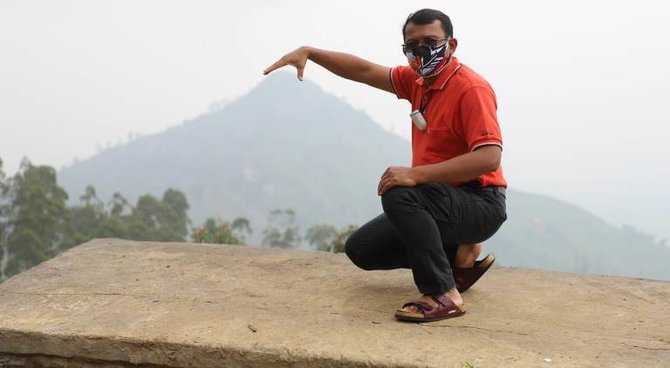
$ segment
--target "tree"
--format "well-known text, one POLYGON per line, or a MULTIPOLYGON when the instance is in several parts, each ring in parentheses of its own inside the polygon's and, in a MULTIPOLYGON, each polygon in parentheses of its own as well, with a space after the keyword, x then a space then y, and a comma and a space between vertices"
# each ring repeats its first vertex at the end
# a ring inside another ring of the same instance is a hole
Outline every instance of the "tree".
POLYGON ((250 235, 251 231, 248 219, 237 217, 232 223, 226 222, 212 218, 208 218, 203 225, 194 229, 191 236, 194 241, 200 243, 225 244, 245 244, 244 239, 244 232, 250 235))
POLYGON ((340 230, 333 241, 332 246, 330 251, 334 253, 341 253, 345 251, 345 246, 347 238, 354 232, 358 229, 358 225, 348 225, 340 230))
POLYGON ((100 236, 121 238, 128 239, 129 237, 129 221, 130 215, 133 211, 133 207, 124 196, 118 192, 114 192, 112 199, 108 202, 109 212, 100 236))
POLYGON ((263 231, 264 237, 262 243, 272 247, 289 248, 299 246, 301 239, 298 226, 294 225, 295 217, 295 211, 291 209, 282 210, 276 209, 270 212, 269 219, 269 224, 263 231))
POLYGON ((6 221, 3 232, 6 238, 6 254, 8 259, 4 260, 2 274, 8 276, 15 274, 33 266, 51 257, 57 253, 57 245, 65 216, 67 193, 57 183, 55 170, 48 166, 34 166, 28 160, 24 159, 17 174, 11 178, 5 190, 7 202, 3 210, 6 221))
POLYGON ((85 192, 84 194, 80 196, 80 201, 82 201, 83 202, 85 206, 89 206, 102 207, 103 205, 102 200, 101 202, 97 196, 95 188, 91 185, 89 185, 85 188, 85 192))
POLYGON ((163 219, 162 230, 167 232, 168 236, 175 240, 184 241, 188 234, 188 228, 191 222, 187 214, 189 207, 189 205, 185 195, 180 191, 170 188, 163 193, 162 204, 165 208, 165 216, 163 219))
POLYGON ((7 235, 7 226, 6 215, 8 208, 6 201, 6 197, 8 190, 8 185, 6 182, 6 177, 3 168, 3 162, 0 157, 0 282, 1 282, 8 277, 4 271, 8 261, 8 250, 6 245, 7 235))
POLYGON ((335 253, 339 253, 344 252, 346 240, 359 227, 355 225, 349 225, 339 230, 334 227, 335 226, 324 224, 319 225, 314 225, 308 229, 306 237, 305 237, 308 241, 315 249, 335 253))
POLYGON ((88 186, 80 198, 81 204, 67 209, 67 223, 60 249, 63 250, 95 238, 110 237, 138 240, 177 241, 184 241, 188 233, 188 225, 190 221, 187 214, 189 205, 183 193, 173 189, 168 189, 160 200, 148 194, 141 196, 134 207, 119 193, 114 193, 113 197, 106 205, 98 198, 94 187, 88 186))
POLYGON ((309 228, 308 229, 305 236, 305 240, 315 249, 323 251, 331 251, 333 241, 337 235, 337 230, 334 226, 326 224, 321 224, 317 225, 314 225, 309 228))
POLYGON ((81 205, 71 207, 66 210, 66 223, 64 227, 62 240, 59 245, 59 250, 63 251, 77 245, 92 239, 100 237, 123 237, 124 233, 120 231, 109 229, 110 216, 106 211, 104 203, 98 198, 94 187, 90 185, 85 188, 85 193, 79 197, 81 205))
POLYGON ((247 235, 251 235, 253 232, 250 225, 250 221, 246 218, 242 217, 239 217, 234 219, 231 225, 232 230, 236 235, 237 237, 241 239, 244 244, 247 235))
MULTIPOLYGON (((190 222, 187 213, 189 205, 184 193, 174 189, 167 189, 160 200, 148 194, 140 197, 135 208, 119 193, 115 193, 108 205, 98 198, 95 188, 89 184, 80 198, 80 204, 67 208, 66 203, 68 195, 57 183, 55 170, 48 166, 34 166, 25 158, 16 174, 8 180, 2 169, 2 160, 0 160, 0 281, 31 267, 71 247, 98 237, 114 237, 137 240, 184 241, 188 233, 190 222)), ((243 237, 244 230, 250 233, 249 221, 240 217, 229 227, 243 237)))
POLYGON ((121 217, 125 213, 129 213, 132 211, 132 207, 124 196, 123 196, 118 192, 114 192, 112 200, 110 200, 110 215, 113 217, 121 217))
POLYGON ((128 235, 130 239, 139 240, 172 241, 184 241, 188 233, 188 226, 190 223, 187 213, 189 206, 185 196, 182 192, 172 189, 168 189, 164 194, 161 201, 149 194, 145 194, 139 198, 128 219, 128 235))

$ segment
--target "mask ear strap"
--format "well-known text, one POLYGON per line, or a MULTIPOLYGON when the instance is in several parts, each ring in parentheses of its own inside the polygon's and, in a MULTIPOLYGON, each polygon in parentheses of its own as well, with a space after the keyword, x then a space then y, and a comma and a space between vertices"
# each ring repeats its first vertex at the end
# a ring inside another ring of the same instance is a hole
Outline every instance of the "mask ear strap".
MULTIPOLYGON (((453 38, 449 37, 446 41, 446 43, 445 56, 450 50, 450 46, 449 41, 453 38)), ((449 55, 449 60, 451 57, 451 55, 449 55)))

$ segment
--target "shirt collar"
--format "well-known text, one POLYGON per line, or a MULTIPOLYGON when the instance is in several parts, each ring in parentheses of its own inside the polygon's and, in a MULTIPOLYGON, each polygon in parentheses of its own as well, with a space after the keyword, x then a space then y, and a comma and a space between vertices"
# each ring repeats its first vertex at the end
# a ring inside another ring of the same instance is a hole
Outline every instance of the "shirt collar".
MULTIPOLYGON (((460 69, 461 65, 457 58, 454 56, 452 56, 448 64, 439 74, 437 78, 431 85, 428 89, 443 89, 447 83, 456 72, 460 69)), ((421 86, 425 85, 423 77, 419 77, 414 82, 421 86)))

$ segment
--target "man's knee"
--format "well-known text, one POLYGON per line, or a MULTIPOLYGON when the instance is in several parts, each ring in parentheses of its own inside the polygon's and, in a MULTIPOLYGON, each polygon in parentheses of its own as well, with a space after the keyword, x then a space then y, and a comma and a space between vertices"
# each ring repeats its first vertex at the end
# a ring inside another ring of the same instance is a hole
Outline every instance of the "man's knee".
POLYGON ((356 232, 355 232, 349 236, 345 242, 345 253, 352 262, 358 267, 364 270, 370 270, 372 269, 366 262, 360 251, 362 246, 357 240, 356 232))
POLYGON ((355 243, 353 239, 354 239, 354 234, 349 235, 345 242, 345 248, 344 246, 345 254, 353 261, 354 259, 352 258, 356 257, 355 243))
POLYGON ((415 194, 415 187, 396 186, 386 190, 382 195, 381 201, 383 210, 387 213, 392 211, 401 206, 411 205, 412 203, 416 201, 415 194))

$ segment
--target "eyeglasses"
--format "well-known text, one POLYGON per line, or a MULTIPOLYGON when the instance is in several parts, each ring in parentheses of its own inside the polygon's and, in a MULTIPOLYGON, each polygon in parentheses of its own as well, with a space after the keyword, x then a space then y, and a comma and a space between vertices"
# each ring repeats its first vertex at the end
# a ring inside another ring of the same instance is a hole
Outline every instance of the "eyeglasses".
POLYGON ((428 38, 424 38, 421 43, 413 41, 401 45, 404 54, 408 55, 409 54, 416 56, 420 56, 425 54, 425 46, 429 47, 433 49, 441 45, 443 41, 449 40, 449 38, 439 39, 428 38))

